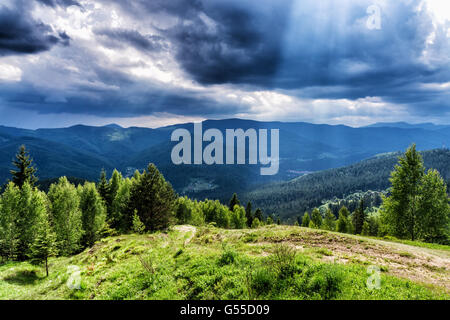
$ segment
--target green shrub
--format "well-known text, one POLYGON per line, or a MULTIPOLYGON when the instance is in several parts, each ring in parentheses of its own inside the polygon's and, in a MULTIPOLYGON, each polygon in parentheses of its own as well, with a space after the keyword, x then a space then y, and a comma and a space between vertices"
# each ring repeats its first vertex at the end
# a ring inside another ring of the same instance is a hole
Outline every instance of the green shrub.
POLYGON ((235 251, 225 248, 218 262, 220 266, 229 265, 235 262, 237 255, 237 254, 235 251))
POLYGON ((285 244, 281 244, 276 246, 274 252, 269 259, 269 264, 274 272, 276 273, 278 277, 283 279, 292 276, 295 271, 295 261, 296 253, 295 249, 285 244))
POLYGON ((249 284, 251 296, 258 297, 266 295, 271 291, 275 284, 276 280, 276 276, 270 269, 266 268, 259 268, 251 273, 250 273, 249 277, 250 279, 249 284))

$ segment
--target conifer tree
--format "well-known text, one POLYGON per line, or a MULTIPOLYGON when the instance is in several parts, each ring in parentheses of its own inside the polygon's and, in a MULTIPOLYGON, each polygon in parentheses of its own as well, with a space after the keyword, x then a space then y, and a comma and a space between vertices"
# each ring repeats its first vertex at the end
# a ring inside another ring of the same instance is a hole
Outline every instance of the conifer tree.
POLYGON ((250 228, 251 227, 253 219, 252 207, 251 202, 248 202, 246 208, 246 212, 247 224, 250 228))
POLYGON ((176 201, 176 195, 171 185, 165 180, 163 176, 158 170, 154 164, 149 164, 147 168, 139 177, 133 181, 130 192, 130 199, 128 208, 129 216, 133 217, 135 210, 140 219, 144 224, 147 230, 153 231, 167 228, 174 219, 174 213, 176 201))
POLYGON ((302 218, 302 227, 309 227, 310 221, 310 217, 309 212, 305 212, 302 218))
POLYGON ((82 240, 82 244, 85 246, 92 246, 99 238, 99 234, 105 225, 106 217, 106 209, 103 201, 96 188, 95 184, 87 182, 82 186, 78 186, 78 192, 80 199, 80 208, 82 216, 83 235, 82 240))
POLYGON ((418 223, 420 220, 419 216, 420 212, 418 208, 420 197, 421 182, 424 175, 424 169, 422 157, 416 150, 415 144, 411 145, 403 156, 399 158, 399 163, 392 172, 390 180, 392 184, 390 191, 390 196, 384 199, 383 203, 384 209, 384 222, 388 225, 390 233, 397 237, 402 238, 408 237, 414 241, 420 228, 418 223))
POLYGON ((364 209, 364 202, 362 198, 359 203, 359 205, 358 209, 354 212, 353 217, 353 225, 355 229, 355 234, 361 234, 364 222, 366 221, 366 217, 364 209))
POLYGON ((107 178, 105 169, 102 169, 99 182, 98 183, 98 191, 103 200, 107 204, 109 200, 109 184, 107 178))
POLYGON ((349 232, 349 222, 348 218, 349 214, 348 210, 344 205, 339 211, 339 217, 336 226, 336 231, 343 233, 345 233, 349 232))
POLYGON ((323 228, 327 230, 334 231, 336 228, 336 219, 334 215, 330 209, 328 208, 326 212, 325 217, 323 223, 323 228))
POLYGON ((77 252, 81 248, 80 244, 83 232, 82 229, 82 216, 79 207, 80 201, 77 189, 68 181, 66 177, 61 177, 57 183, 51 185, 48 195, 51 205, 51 218, 56 236, 59 253, 63 255, 69 255, 77 252))
POLYGON ((29 253, 30 247, 34 240, 34 239, 38 232, 36 229, 39 220, 42 215, 48 214, 48 200, 46 194, 36 188, 31 186, 27 179, 20 190, 20 201, 18 210, 17 227, 17 231, 19 235, 19 254, 17 258, 20 260, 25 260, 29 253))
POLYGON ((232 211, 233 211, 235 206, 238 205, 240 206, 240 201, 239 201, 236 193, 235 192, 230 200, 229 205, 229 210, 232 211))
POLYGON ((111 179, 109 180, 108 187, 107 199, 106 203, 107 211, 107 220, 110 221, 113 219, 113 203, 115 199, 117 196, 119 190, 122 183, 123 178, 121 174, 115 169, 113 172, 111 179))
POLYGON ((262 223, 263 219, 263 213, 261 209, 259 208, 257 208, 254 215, 254 218, 258 218, 259 222, 262 223))
POLYGON ((322 225, 322 216, 318 208, 314 208, 311 215, 311 220, 314 224, 316 228, 320 228, 322 225))
POLYGON ((17 221, 18 219, 18 214, 20 206, 20 190, 14 183, 10 182, 0 198, 0 256, 7 260, 15 260, 19 254, 20 235, 18 231, 17 221))
POLYGON ((36 171, 33 165, 33 161, 29 154, 24 145, 21 145, 17 154, 15 160, 13 160, 13 165, 18 169, 14 170, 9 170, 12 175, 12 180, 11 180, 14 184, 20 188, 21 188, 27 180, 31 186, 34 186, 38 180, 35 175, 36 171))
POLYGON ((445 244, 449 244, 449 239, 450 209, 446 186, 442 178, 437 170, 429 170, 423 178, 420 193, 420 198, 418 207, 419 225, 418 236, 422 239, 429 242, 436 242, 445 244))
POLYGON ((49 257, 55 256, 57 254, 56 241, 56 234, 52 230, 49 222, 49 218, 47 212, 43 212, 39 220, 37 227, 37 233, 35 238, 31 246, 29 255, 28 255, 31 260, 31 263, 38 264, 45 264, 46 276, 48 277, 49 273, 48 262, 49 257))

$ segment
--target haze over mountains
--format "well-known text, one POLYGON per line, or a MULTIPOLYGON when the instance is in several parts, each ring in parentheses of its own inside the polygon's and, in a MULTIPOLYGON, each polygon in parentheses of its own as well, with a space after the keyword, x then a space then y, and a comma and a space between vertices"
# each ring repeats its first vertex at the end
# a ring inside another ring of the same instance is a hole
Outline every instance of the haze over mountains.
POLYGON ((8 179, 12 160, 19 146, 23 143, 30 150, 41 180, 58 177, 63 175, 97 181, 101 169, 105 168, 109 175, 114 167, 126 175, 131 175, 137 169, 144 169, 149 162, 154 162, 179 193, 198 198, 211 198, 228 199, 231 192, 241 192, 262 184, 274 181, 286 181, 310 172, 340 167, 354 163, 381 153, 405 150, 411 143, 415 142, 419 150, 426 150, 440 148, 450 145, 450 126, 428 124, 386 123, 357 128, 340 125, 328 125, 299 122, 264 122, 237 119, 209 120, 203 122, 203 129, 214 128, 220 129, 223 133, 227 129, 280 129, 280 170, 276 176, 260 176, 260 165, 183 165, 177 166, 172 164, 170 156, 171 150, 176 143, 170 141, 171 132, 178 128, 187 128, 193 136, 193 123, 174 125, 155 129, 134 127, 124 128, 117 125, 98 127, 79 125, 67 128, 31 130, 0 126, 0 182, 4 183, 8 179))

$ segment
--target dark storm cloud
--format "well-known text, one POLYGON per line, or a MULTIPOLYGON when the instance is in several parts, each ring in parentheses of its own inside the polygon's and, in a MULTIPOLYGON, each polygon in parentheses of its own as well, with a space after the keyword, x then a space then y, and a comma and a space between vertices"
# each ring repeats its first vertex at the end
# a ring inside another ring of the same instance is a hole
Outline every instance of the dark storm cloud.
POLYGON ((163 38, 159 36, 155 35, 143 35, 136 30, 115 28, 117 29, 95 29, 94 32, 97 36, 100 36, 102 42, 105 46, 109 47, 114 48, 122 46, 133 46, 139 50, 148 51, 159 51, 167 49, 167 44, 163 38))
POLYGON ((33 19, 28 15, 26 7, 19 1, 16 7, 12 9, 4 6, 0 6, 0 56, 19 54, 30 54, 48 50, 55 45, 59 43, 64 45, 68 45, 70 40, 69 36, 64 32, 56 33, 52 27, 41 22, 33 19))
POLYGON ((72 0, 36 0, 36 1, 48 6, 53 7, 59 6, 63 7, 67 7, 72 6, 72 5, 81 7, 80 3, 78 1, 72 0))

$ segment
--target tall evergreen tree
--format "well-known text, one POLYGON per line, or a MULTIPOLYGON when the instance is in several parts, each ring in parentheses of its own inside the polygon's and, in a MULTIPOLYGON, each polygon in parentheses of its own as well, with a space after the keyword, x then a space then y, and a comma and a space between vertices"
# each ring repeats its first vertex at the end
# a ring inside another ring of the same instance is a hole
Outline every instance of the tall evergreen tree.
POLYGON ((98 192, 94 183, 87 183, 83 187, 79 186, 78 188, 78 192, 80 199, 80 208, 82 216, 83 235, 82 240, 82 244, 85 246, 92 246, 95 241, 99 239, 99 233, 105 225, 106 217, 106 209, 104 205, 104 202, 98 192))
POLYGON ((38 233, 36 227, 41 216, 48 214, 48 202, 46 194, 36 188, 31 186, 27 179, 22 187, 20 191, 20 202, 18 210, 17 225, 17 231, 19 235, 19 252, 18 259, 23 260, 27 258, 29 253, 30 247, 38 233))
POLYGON ((254 215, 255 216, 253 217, 258 219, 260 223, 262 223, 264 219, 263 218, 263 213, 261 209, 259 208, 257 208, 254 215))
POLYGON ((250 228, 251 227, 253 219, 252 207, 251 202, 248 202, 246 208, 246 212, 247 224, 250 228))
POLYGON ((112 203, 111 215, 108 222, 111 226, 113 228, 123 231, 129 230, 131 226, 131 219, 128 218, 127 212, 129 204, 130 197, 130 193, 132 182, 129 178, 123 179, 115 196, 112 203))
POLYGON ((364 201, 362 198, 359 203, 359 205, 358 209, 354 212, 353 217, 353 225, 355 229, 355 234, 361 234, 364 223, 366 221, 366 217, 364 209, 364 201))
POLYGON ((105 169, 102 169, 99 182, 97 188, 100 195, 105 202, 107 204, 110 198, 109 195, 109 184, 107 178, 105 169))
POLYGON ((235 192, 230 200, 229 205, 229 210, 232 211, 233 211, 235 206, 238 205, 240 206, 240 201, 239 201, 236 193, 235 192))
POLYGON ((82 229, 82 216, 79 207, 80 201, 77 189, 68 181, 66 177, 61 177, 57 184, 51 184, 48 195, 51 205, 51 218, 56 236, 59 254, 68 255, 75 253, 80 249, 81 245, 80 245, 83 232, 82 229))
POLYGON ((302 227, 309 227, 310 221, 310 217, 309 212, 305 212, 302 218, 302 227))
POLYGON ((47 212, 43 212, 39 219, 37 227, 37 234, 31 245, 30 252, 28 255, 32 263, 37 264, 45 264, 46 276, 48 277, 49 273, 48 262, 49 257, 57 255, 56 240, 56 235, 51 228, 49 221, 49 217, 47 212))
POLYGON ((164 229, 168 227, 174 218, 174 213, 176 201, 176 195, 171 185, 165 180, 163 176, 158 170, 154 164, 149 164, 146 170, 141 174, 139 178, 134 180, 130 190, 129 215, 132 218, 136 212, 140 219, 144 224, 147 229, 151 231, 164 229))
POLYGON ((17 223, 20 206, 20 190, 14 183, 9 182, 0 198, 0 256, 7 260, 13 260, 17 258, 19 254, 20 235, 18 231, 18 227, 17 223))
POLYGON ((318 208, 314 208, 311 214, 311 220, 316 228, 320 228, 322 225, 322 216, 318 208))
POLYGON ((349 213, 348 209, 344 206, 340 209, 339 213, 339 217, 336 226, 336 231, 343 233, 345 233, 349 232, 351 228, 349 225, 349 221, 348 216, 349 218, 349 213))
POLYGON ((336 218, 332 212, 331 209, 328 208, 326 212, 325 217, 323 223, 323 228, 327 230, 334 231, 336 228, 336 218))
POLYGON ((34 186, 38 180, 35 175, 36 171, 33 165, 33 161, 29 154, 24 145, 21 145, 18 152, 15 157, 15 160, 13 160, 13 165, 18 169, 14 170, 9 170, 12 175, 12 180, 10 180, 20 188, 21 188, 27 180, 31 186, 34 186))
POLYGON ((384 220, 389 227, 389 231, 395 236, 401 238, 408 238, 415 241, 419 227, 418 222, 420 221, 418 208, 420 197, 421 182, 424 175, 424 169, 422 157, 416 150, 415 144, 411 145, 403 156, 399 158, 399 163, 392 172, 390 180, 392 186, 390 190, 390 196, 384 199, 383 205, 385 210, 384 213, 384 220))
POLYGON ((118 192, 122 183, 123 178, 121 174, 115 169, 113 172, 111 179, 109 180, 108 187, 107 199, 106 203, 107 213, 107 220, 110 221, 113 219, 113 203, 118 194, 118 192))
POLYGON ((450 211, 449 200, 445 183, 437 170, 429 170, 423 178, 420 193, 420 197, 418 209, 418 213, 420 221, 417 222, 420 224, 418 235, 421 239, 430 242, 437 242, 445 244, 449 244, 450 211))

